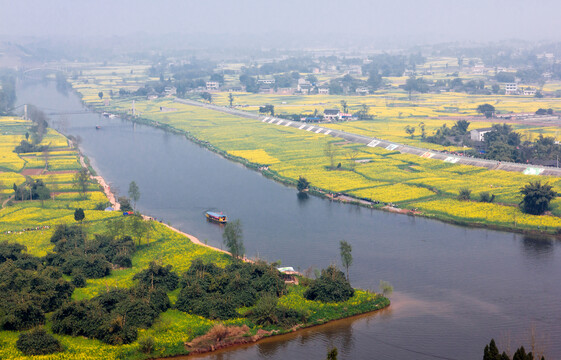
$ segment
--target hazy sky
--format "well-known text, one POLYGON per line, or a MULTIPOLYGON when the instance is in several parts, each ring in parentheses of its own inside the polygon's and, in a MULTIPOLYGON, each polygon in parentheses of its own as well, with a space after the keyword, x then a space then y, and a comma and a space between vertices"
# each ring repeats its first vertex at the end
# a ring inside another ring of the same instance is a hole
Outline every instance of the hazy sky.
POLYGON ((561 12, 561 0, 371 0, 197 0, 133 0, 0 0, 0 36, 21 35, 47 36, 68 35, 95 36, 127 35, 142 32, 153 34, 186 33, 237 34, 279 32, 290 34, 306 33, 310 34, 327 33, 357 34, 374 39, 417 39, 427 41, 471 40, 480 41, 518 38, 529 40, 558 40, 561 36, 558 17, 561 12))

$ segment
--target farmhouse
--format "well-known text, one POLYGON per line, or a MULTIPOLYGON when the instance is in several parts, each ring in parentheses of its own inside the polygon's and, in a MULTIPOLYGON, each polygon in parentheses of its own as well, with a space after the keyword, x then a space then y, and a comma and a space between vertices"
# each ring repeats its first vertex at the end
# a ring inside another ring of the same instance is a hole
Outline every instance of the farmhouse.
POLYGON ((339 118, 339 109, 325 109, 324 112, 324 120, 329 121, 338 120, 339 118))
POLYGON ((515 83, 506 83, 505 86, 505 94, 507 95, 511 95, 518 94, 518 85, 515 83))
POLYGON ((206 84, 206 89, 210 91, 217 90, 219 90, 220 85, 219 82, 213 81, 207 81, 206 84))
POLYGON ((329 95, 329 88, 325 87, 321 87, 319 88, 318 89, 318 94, 323 95, 329 95))
POLYGON ((493 128, 481 128, 479 129, 475 129, 470 131, 471 140, 474 141, 480 142, 484 140, 484 135, 489 132, 493 131, 493 128))

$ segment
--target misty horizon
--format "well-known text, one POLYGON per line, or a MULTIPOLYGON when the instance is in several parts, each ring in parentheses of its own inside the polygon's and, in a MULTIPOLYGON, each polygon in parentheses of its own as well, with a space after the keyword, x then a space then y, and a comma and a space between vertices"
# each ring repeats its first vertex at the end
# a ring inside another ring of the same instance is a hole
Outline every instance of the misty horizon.
POLYGON ((170 37, 179 43, 186 41, 196 42, 197 38, 230 41, 236 45, 257 39, 262 43, 285 47, 320 44, 353 45, 369 43, 376 45, 412 46, 443 42, 490 42, 511 39, 530 41, 556 41, 560 39, 556 26, 556 15, 561 9, 561 4, 548 0, 535 3, 520 1, 472 1, 464 3, 439 0, 416 1, 402 0, 391 3, 349 1, 342 3, 335 1, 270 1, 246 0, 234 2, 214 1, 203 3, 191 1, 114 1, 102 0, 86 3, 62 0, 48 1, 14 1, 0 0, 2 11, 0 15, 0 40, 23 38, 93 40, 133 37, 170 37))

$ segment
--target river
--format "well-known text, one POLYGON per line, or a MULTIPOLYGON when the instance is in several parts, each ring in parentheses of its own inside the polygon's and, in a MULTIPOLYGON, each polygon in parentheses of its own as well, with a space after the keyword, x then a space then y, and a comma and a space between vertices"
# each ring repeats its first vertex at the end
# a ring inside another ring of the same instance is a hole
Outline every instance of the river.
POLYGON ((324 358, 329 347, 337 346, 341 359, 480 359, 486 344, 494 337, 501 349, 523 345, 529 349, 532 332, 539 349, 544 350, 548 359, 561 359, 561 244, 556 240, 488 230, 455 226, 432 220, 371 210, 312 197, 304 200, 298 199, 295 189, 281 185, 192 143, 181 136, 115 118, 109 119, 93 113, 73 114, 85 110, 76 95, 57 92, 54 83, 19 83, 17 104, 34 104, 49 113, 69 113, 51 116, 51 126, 81 139, 80 148, 90 159, 95 169, 121 194, 126 194, 130 181, 135 180, 142 194, 137 206, 143 213, 156 217, 217 247, 221 247, 221 228, 204 220, 203 212, 210 209, 223 211, 232 219, 240 219, 243 226, 246 254, 271 261, 280 260, 284 266, 292 266, 303 271, 311 267, 320 268, 339 262, 339 240, 345 240, 352 244, 354 261, 350 269, 351 283, 356 287, 377 289, 380 280, 389 281, 394 287, 391 307, 378 313, 341 321, 243 347, 206 355, 206 359, 295 359, 324 358))

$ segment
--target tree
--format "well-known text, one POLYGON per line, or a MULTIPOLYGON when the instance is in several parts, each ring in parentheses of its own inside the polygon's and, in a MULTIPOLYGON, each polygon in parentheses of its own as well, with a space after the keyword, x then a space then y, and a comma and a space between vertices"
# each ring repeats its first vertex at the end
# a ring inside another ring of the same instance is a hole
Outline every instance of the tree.
POLYGON ((309 184, 310 184, 307 180, 307 179, 301 176, 300 176, 297 184, 297 188, 300 193, 307 191, 309 188, 309 184))
POLYGON ((522 207, 522 211, 529 214, 540 215, 549 209, 550 201, 558 195, 552 188, 552 186, 547 183, 542 185, 540 180, 525 185, 520 191, 524 197, 520 204, 522 207))
POLYGON ((458 120, 451 129, 460 135, 465 135, 470 124, 471 123, 465 120, 458 120))
POLYGON ((320 277, 312 282, 312 283, 304 293, 304 297, 309 300, 313 300, 325 302, 339 302, 346 301, 354 295, 354 290, 345 277, 343 272, 333 265, 331 265, 326 269, 322 270, 320 277))
POLYGON ((81 222, 84 220, 85 216, 84 210, 81 208, 77 208, 76 210, 75 208, 74 217, 75 221, 80 222, 81 222))
POLYGON ((327 360, 337 360, 338 358, 338 351, 336 347, 332 347, 334 348, 330 349, 327 355, 327 360))
POLYGON ((346 101, 345 100, 341 100, 341 104, 343 113, 348 113, 348 106, 346 101))
POLYGON ((230 107, 234 106, 233 105, 234 97, 232 93, 229 93, 229 94, 228 98, 230 107))
POLYGON ((128 193, 129 197, 133 202, 133 209, 136 210, 136 204, 140 197, 140 193, 139 188, 135 181, 131 181, 131 183, 129 185, 128 193))
POLYGON ((74 187, 78 190, 80 194, 84 197, 87 190, 89 181, 90 179, 88 171, 86 168, 82 168, 75 174, 74 179, 74 187))
POLYGON ((349 268, 352 264, 353 260, 352 251, 352 247, 349 243, 344 240, 340 242, 340 253, 342 264, 345 267, 347 275, 347 281, 349 281, 349 268))
POLYGON ((330 168, 333 169, 334 167, 334 162, 337 151, 337 150, 333 144, 332 142, 327 142, 324 149, 324 153, 327 158, 328 156, 328 158, 330 162, 330 168))
POLYGON ((421 128, 421 138, 423 139, 427 138, 426 137, 425 125, 424 122, 420 122, 419 125, 420 130, 421 128))
POLYGON ((405 128, 406 133, 408 133, 411 137, 412 138, 414 137, 415 127, 408 125, 405 128))
POLYGON ((242 257, 245 251, 243 243, 243 235, 241 221, 238 219, 230 222, 225 226, 223 236, 223 241, 228 250, 232 255, 235 260, 242 257))
POLYGON ((132 211, 133 209, 130 203, 130 199, 125 196, 120 196, 122 197, 118 197, 118 202, 122 211, 132 211))
POLYGON ((262 113, 268 113, 272 116, 274 116, 275 113, 274 109, 274 105, 266 105, 264 106, 260 106, 259 108, 259 112, 262 113))
POLYGON ((486 118, 491 118, 495 112, 495 107, 492 105, 487 103, 479 105, 476 109, 476 111, 481 114, 485 115, 486 118))
POLYGON ((393 293, 393 287, 389 282, 382 280, 380 280, 379 287, 380 291, 384 297, 388 297, 389 296, 393 293))
POLYGON ((102 94, 104 93, 100 91, 98 94, 98 95, 101 101, 102 98, 103 99, 104 94, 102 94))
POLYGON ((204 92, 200 94, 201 98, 202 98, 210 103, 212 103, 212 94, 211 94, 207 92, 204 92))

